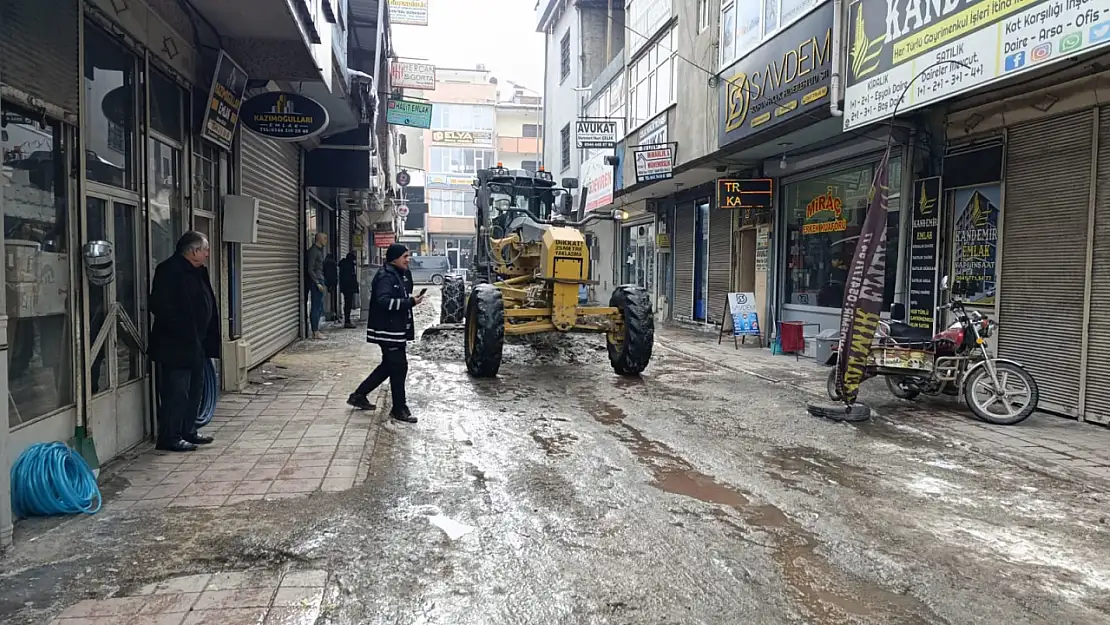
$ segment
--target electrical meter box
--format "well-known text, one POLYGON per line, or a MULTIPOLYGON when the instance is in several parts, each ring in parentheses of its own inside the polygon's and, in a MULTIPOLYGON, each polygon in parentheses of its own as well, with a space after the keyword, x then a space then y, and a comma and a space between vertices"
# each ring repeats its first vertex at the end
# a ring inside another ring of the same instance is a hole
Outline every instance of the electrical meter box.
POLYGON ((222 242, 229 243, 256 243, 258 235, 259 200, 250 196, 234 195, 225 195, 223 199, 224 207, 222 242))

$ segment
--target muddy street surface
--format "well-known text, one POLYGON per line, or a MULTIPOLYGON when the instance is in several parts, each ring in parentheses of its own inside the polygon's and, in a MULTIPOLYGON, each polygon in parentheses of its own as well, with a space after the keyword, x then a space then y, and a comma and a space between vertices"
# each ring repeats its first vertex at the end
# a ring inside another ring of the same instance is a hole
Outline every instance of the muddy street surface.
MULTIPOLYGON (((512 344, 497 380, 472 380, 461 361, 461 334, 441 333, 410 349, 409 397, 418 425, 383 423, 381 404, 365 435, 364 479, 345 489, 323 490, 298 498, 260 498, 197 508, 111 507, 118 483, 108 484, 109 508, 94 518, 22 524, 13 550, 0 563, 0 621, 46 624, 80 600, 139 597, 171 586, 190 606, 156 622, 197 623, 270 622, 475 625, 566 624, 1021 624, 1110 623, 1110 531, 1107 494, 1014 467, 885 421, 853 425, 816 420, 805 412, 806 394, 680 355, 661 344, 642 378, 618 378, 609 367, 601 336, 512 344), (274 579, 266 605, 212 609, 216 576, 243 573, 274 579), (296 593, 298 577, 318 580, 319 591, 296 593)), ((297 347, 280 358, 280 378, 302 376, 328 397, 321 404, 331 418, 340 418, 339 400, 376 360, 377 348, 363 344, 360 330, 332 330, 322 345, 297 347)), ((134 607, 134 615, 55 621, 145 623, 144 608, 134 607)), ((434 296, 419 313, 418 326, 431 324, 439 305, 434 296)))

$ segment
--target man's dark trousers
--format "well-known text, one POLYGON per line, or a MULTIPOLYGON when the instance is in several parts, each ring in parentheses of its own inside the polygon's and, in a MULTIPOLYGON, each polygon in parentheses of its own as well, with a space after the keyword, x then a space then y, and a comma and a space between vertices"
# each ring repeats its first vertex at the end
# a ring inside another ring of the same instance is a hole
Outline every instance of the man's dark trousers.
POLYGON ((393 409, 399 411, 407 405, 405 387, 405 380, 407 373, 407 357, 405 345, 396 346, 380 346, 382 350, 382 361, 360 385, 356 390, 355 394, 366 397, 388 379, 390 381, 393 409))
POLYGON ((348 326, 351 322, 351 313, 354 308, 358 295, 358 291, 354 291, 350 292, 343 292, 343 299, 344 321, 348 326))
POLYGON ((158 442, 164 445, 172 444, 177 441, 194 439, 198 433, 196 421, 203 398, 204 370, 202 364, 192 368, 173 368, 160 365, 157 372, 158 393, 159 397, 158 418, 159 423, 158 442))

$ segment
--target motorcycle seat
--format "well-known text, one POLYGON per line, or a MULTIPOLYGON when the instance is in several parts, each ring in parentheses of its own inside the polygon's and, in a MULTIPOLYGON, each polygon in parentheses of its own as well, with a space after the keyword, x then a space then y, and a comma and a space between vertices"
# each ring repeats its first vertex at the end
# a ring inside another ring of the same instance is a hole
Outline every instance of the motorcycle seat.
POLYGON ((932 335, 930 330, 914 327, 902 322, 892 322, 890 325, 890 337, 900 342, 917 343, 928 343, 932 341, 932 335))

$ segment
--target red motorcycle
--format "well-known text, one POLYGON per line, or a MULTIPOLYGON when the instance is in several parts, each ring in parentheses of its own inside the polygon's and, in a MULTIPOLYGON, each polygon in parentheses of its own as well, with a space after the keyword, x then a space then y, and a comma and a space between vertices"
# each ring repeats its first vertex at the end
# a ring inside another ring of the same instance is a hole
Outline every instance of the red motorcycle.
MULTIPOLYGON (((997 323, 976 311, 969 311, 957 297, 952 297, 948 303, 937 308, 953 312, 955 320, 949 327, 931 337, 929 331, 898 322, 881 322, 863 378, 885 377, 889 390, 900 399, 912 400, 923 394, 931 396, 947 395, 962 396, 976 417, 991 424, 1010 425, 1026 420, 1036 409, 1039 401, 1039 389, 1031 374, 1017 361, 995 357, 988 350, 987 339, 994 335, 997 323)), ((827 394, 835 401, 842 400, 836 386, 835 367, 827 378, 827 394)), ((942 279, 941 292, 947 292, 948 278, 942 279)))

